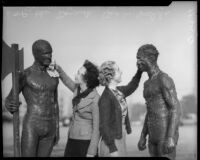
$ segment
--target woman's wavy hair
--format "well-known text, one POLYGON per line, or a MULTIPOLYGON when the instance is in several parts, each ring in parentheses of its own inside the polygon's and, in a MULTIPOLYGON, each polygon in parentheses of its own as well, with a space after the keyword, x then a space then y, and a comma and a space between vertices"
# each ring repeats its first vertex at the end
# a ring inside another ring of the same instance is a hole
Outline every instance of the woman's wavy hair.
POLYGON ((87 60, 86 59, 83 65, 86 69, 86 72, 83 76, 83 78, 86 83, 88 88, 92 89, 98 86, 99 84, 99 78, 98 80, 99 72, 98 67, 91 62, 87 60))
POLYGON ((99 72, 99 81, 102 86, 108 86, 110 82, 114 77, 115 76, 115 72, 114 65, 117 64, 113 61, 108 61, 104 62, 100 67, 99 72))

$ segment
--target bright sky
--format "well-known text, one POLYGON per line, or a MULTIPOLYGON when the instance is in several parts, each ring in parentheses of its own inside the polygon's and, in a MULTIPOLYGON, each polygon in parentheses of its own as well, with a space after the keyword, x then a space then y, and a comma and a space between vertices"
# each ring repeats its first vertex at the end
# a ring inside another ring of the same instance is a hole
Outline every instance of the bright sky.
MULTIPOLYGON (((3 39, 9 46, 13 43, 18 43, 20 49, 24 47, 24 64, 25 68, 29 67, 33 62, 33 58, 31 49, 34 41, 40 39, 46 39, 52 44, 53 50, 53 56, 57 63, 61 65, 68 75, 73 78, 76 71, 83 63, 86 58, 100 66, 106 60, 115 60, 123 72, 122 80, 122 84, 127 84, 137 70, 136 65, 136 54, 139 47, 144 44, 151 43, 155 45, 160 53, 158 60, 158 64, 161 69, 174 79, 177 91, 178 98, 188 94, 196 94, 197 90, 197 2, 174 2, 168 7, 3 7, 3 39)), ((139 102, 144 103, 143 92, 143 83, 148 77, 146 73, 142 77, 139 87, 134 94, 132 94, 127 100, 135 103, 139 102)), ((11 87, 11 74, 3 82, 2 86, 3 92, 3 98, 7 95, 11 87)), ((60 80, 59 88, 60 92, 64 93, 67 101, 72 94, 69 91, 60 80)), ((99 92, 103 89, 100 87, 99 92)))

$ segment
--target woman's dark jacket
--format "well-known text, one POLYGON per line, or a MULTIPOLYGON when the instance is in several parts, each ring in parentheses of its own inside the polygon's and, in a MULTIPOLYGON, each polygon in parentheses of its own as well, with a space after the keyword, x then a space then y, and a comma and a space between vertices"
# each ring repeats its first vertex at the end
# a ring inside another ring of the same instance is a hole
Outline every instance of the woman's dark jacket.
MULTIPOLYGON (((118 101, 112 92, 108 87, 105 87, 105 89, 102 94, 99 101, 100 127, 99 125, 100 130, 100 134, 108 147, 109 147, 110 153, 116 151, 117 151, 116 144, 115 146, 114 140, 117 139, 121 139, 122 137, 122 114, 121 107, 118 101)), ((129 83, 125 86, 118 86, 117 89, 123 93, 125 97, 126 97, 132 94, 137 88, 138 87, 142 72, 138 71, 129 83)), ((128 115, 128 111, 127 114, 125 118, 125 124, 127 133, 130 134, 131 132, 131 128, 129 119, 128 115)))

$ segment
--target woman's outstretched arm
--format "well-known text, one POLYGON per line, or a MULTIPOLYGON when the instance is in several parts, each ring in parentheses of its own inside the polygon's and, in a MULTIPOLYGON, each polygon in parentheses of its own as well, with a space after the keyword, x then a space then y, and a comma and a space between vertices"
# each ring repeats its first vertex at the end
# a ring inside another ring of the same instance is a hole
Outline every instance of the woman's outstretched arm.
POLYGON ((60 78, 65 86, 69 88, 72 92, 74 92, 76 88, 76 84, 75 83, 64 71, 61 67, 61 65, 60 67, 57 63, 55 66, 55 67, 57 71, 59 74, 60 78))

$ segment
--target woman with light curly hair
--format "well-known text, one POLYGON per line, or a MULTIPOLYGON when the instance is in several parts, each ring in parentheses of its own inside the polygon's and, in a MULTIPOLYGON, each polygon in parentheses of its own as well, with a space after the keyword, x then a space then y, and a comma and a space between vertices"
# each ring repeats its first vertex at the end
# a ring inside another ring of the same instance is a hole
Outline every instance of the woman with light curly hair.
POLYGON ((129 119, 128 114, 128 109, 127 104, 125 98, 133 93, 137 88, 143 71, 137 70, 135 75, 129 83, 125 86, 117 86, 121 81, 121 77, 122 73, 120 69, 117 64, 113 61, 106 61, 100 66, 99 75, 99 81, 102 86, 106 86, 101 96, 99 101, 100 133, 101 138, 99 144, 99 157, 126 157, 126 133, 131 134, 131 128, 129 119))

